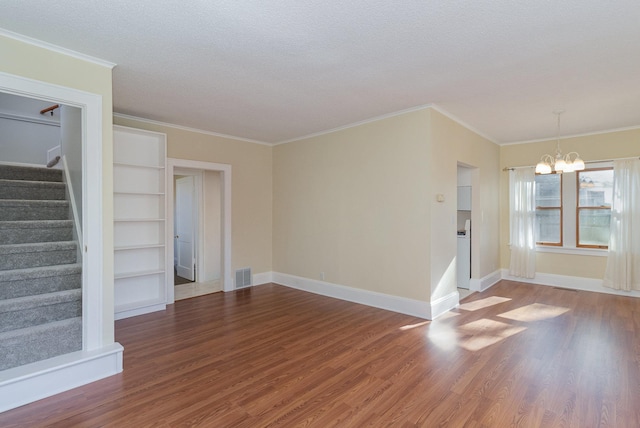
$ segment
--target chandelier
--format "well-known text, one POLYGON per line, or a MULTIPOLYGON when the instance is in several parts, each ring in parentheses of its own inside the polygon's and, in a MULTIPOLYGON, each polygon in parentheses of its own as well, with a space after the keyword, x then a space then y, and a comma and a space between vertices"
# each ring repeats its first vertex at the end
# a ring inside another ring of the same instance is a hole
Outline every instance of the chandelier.
POLYGON ((557 115, 557 133, 556 131, 557 146, 555 158, 548 154, 543 155, 540 161, 536 166, 535 172, 539 174, 548 174, 554 171, 558 173, 579 171, 585 169, 584 161, 582 160, 577 152, 570 152, 563 156, 560 146, 560 116, 565 110, 556 110, 552 112, 557 115))

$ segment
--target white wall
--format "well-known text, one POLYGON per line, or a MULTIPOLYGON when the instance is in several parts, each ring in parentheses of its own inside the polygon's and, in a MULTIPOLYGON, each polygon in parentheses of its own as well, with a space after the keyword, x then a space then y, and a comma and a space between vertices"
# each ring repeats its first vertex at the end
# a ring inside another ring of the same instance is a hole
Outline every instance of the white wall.
POLYGON ((47 151, 59 144, 60 136, 59 109, 54 111, 54 115, 39 115, 41 110, 52 105, 52 103, 35 99, 8 94, 0 92, 0 161, 43 165, 47 164, 47 151))
POLYGON ((66 159, 66 163, 69 171, 70 181, 69 185, 71 186, 80 226, 82 228, 82 128, 82 112, 79 108, 62 105, 60 108, 60 136, 61 154, 66 159))

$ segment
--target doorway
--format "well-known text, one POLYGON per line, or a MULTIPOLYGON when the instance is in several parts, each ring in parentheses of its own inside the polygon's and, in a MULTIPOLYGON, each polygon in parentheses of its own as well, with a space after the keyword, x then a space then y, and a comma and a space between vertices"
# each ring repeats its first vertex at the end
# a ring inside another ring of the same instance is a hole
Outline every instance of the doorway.
POLYGON ((83 350, 94 350, 102 348, 105 343, 103 336, 104 324, 102 316, 105 305, 103 299, 105 295, 103 279, 104 249, 102 244, 104 240, 103 207, 103 140, 102 97, 96 94, 11 75, 0 72, 0 93, 41 100, 53 104, 58 104, 76 108, 81 111, 79 124, 82 131, 80 141, 81 149, 76 152, 80 159, 82 173, 79 182, 81 201, 78 210, 81 214, 79 220, 82 236, 80 240, 83 251, 82 264, 82 288, 83 350))
POLYGON ((169 212, 173 217, 167 222, 172 231, 168 234, 167 247, 172 250, 167 256, 167 262, 173 264, 176 275, 168 286, 173 301, 231 289, 229 274, 230 266, 230 166, 203 162, 172 159, 168 159, 168 180, 169 212))
POLYGON ((175 191, 174 216, 174 286, 191 283, 196 281, 196 243, 199 238, 199 231, 196 226, 198 222, 197 218, 198 206, 200 202, 195 191, 196 177, 201 173, 196 171, 193 175, 187 175, 174 171, 174 187, 175 191))

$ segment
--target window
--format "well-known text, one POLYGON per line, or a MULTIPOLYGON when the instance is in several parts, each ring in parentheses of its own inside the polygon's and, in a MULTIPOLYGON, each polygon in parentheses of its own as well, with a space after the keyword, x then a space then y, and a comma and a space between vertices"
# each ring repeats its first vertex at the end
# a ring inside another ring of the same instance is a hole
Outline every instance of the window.
POLYGON ((549 245, 562 246, 562 174, 549 174, 547 175, 536 175, 535 180, 536 185, 535 189, 536 207, 536 243, 540 245, 549 245))
POLYGON ((610 229, 611 210, 613 179, 613 169, 608 168, 579 171, 576 175, 578 193, 576 213, 577 237, 577 247, 608 248, 610 229))
POLYGON ((602 162, 595 164, 590 164, 591 168, 576 172, 557 174, 536 175, 535 180, 536 215, 535 236, 539 251, 551 252, 592 253, 594 249, 607 250, 610 232, 611 206, 613 194, 613 181, 614 173, 611 162, 602 162))

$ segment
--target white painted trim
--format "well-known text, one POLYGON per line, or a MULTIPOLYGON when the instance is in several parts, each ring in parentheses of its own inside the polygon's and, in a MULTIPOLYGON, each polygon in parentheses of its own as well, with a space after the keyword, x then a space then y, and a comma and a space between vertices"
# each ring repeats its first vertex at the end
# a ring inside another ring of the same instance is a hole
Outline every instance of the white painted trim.
MULTIPOLYGON (((585 248, 575 247, 564 247, 548 246, 536 245, 536 253, 547 253, 566 254, 586 256, 603 257, 608 257, 608 250, 606 249, 585 248)), ((575 229, 575 220, 573 223, 575 229)))
POLYGON ((117 343, 116 343, 89 351, 80 351, 22 366, 0 372, 0 413, 5 411, 105 378, 123 371, 123 347, 117 343))
POLYGON ((80 248, 79 247, 80 256, 79 260, 82 261, 83 252, 81 247, 83 242, 81 226, 77 208, 76 201, 70 177, 66 156, 63 156, 62 159, 63 171, 65 182, 69 196, 71 207, 74 224, 75 231, 74 231, 77 237, 77 241, 80 248))
POLYGON ((68 56, 73 57, 88 62, 111 69, 113 69, 117 64, 102 59, 91 56, 40 40, 4 29, 0 28, 0 36, 3 36, 25 43, 42 48, 68 56))
MULTIPOLYGON (((166 179, 167 212, 165 241, 166 255, 166 265, 173 268, 174 251, 173 247, 174 227, 174 215, 173 210, 174 202, 173 177, 175 168, 217 171, 221 173, 222 195, 222 269, 223 291, 234 291, 234 286, 231 268, 231 250, 232 246, 231 227, 231 186, 232 169, 231 165, 183 159, 167 158, 166 179)), ((175 299, 173 280, 169 279, 167 283, 167 304, 173 303, 175 299)))
POLYGON ((137 121, 145 123, 193 132, 229 139, 262 145, 273 146, 290 143, 315 137, 359 126, 385 119, 429 108, 431 108, 469 130, 497 145, 496 140, 483 133, 442 108, 434 104, 425 104, 373 117, 360 121, 348 124, 334 128, 281 141, 272 143, 205 130, 134 116, 114 112, 112 116, 120 118, 137 121))
POLYGON ((454 115, 449 112, 443 108, 435 104, 431 104, 430 107, 437 111, 441 114, 447 117, 465 128, 481 137, 486 139, 494 144, 499 145, 496 139, 495 139, 480 131, 466 122, 454 115))
POLYGON ((138 121, 139 122, 168 127, 176 129, 208 135, 245 142, 262 145, 272 146, 271 143, 240 137, 199 129, 165 122, 153 120, 135 116, 114 112, 113 116, 119 118, 138 121))
POLYGON ((422 318, 427 319, 431 319, 431 306, 430 302, 422 301, 396 296, 350 287, 277 272, 272 272, 272 282, 289 287, 309 292, 365 305, 422 318))
POLYGON ((0 113, 0 119, 12 120, 43 125, 49 126, 60 127, 60 123, 40 118, 34 118, 26 116, 21 115, 17 115, 6 113, 0 113))
POLYGON ((286 144, 328 134, 339 131, 355 127, 382 120, 401 115, 421 110, 431 108, 480 136, 496 144, 496 141, 461 120, 435 104, 425 104, 373 117, 360 121, 348 124, 338 127, 282 141, 273 144, 274 146, 282 144, 286 144))
POLYGON ((254 286, 270 283, 273 282, 273 272, 265 272, 261 273, 253 274, 252 283, 253 287, 254 286))
POLYGON ((55 103, 82 108, 83 185, 83 248, 85 255, 83 259, 83 349, 88 351, 101 348, 104 344, 103 339, 104 309, 103 295, 104 291, 103 278, 103 224, 102 149, 103 145, 102 136, 103 129, 102 116, 102 96, 70 88, 0 72, 0 91, 20 96, 25 96, 55 103))
POLYGON ((456 290, 449 294, 433 301, 431 301, 431 319, 435 319, 440 316, 449 311, 459 306, 459 292, 456 290))
POLYGON ((425 104, 401 110, 372 117, 359 121, 347 124, 337 127, 289 139, 274 143, 274 146, 291 143, 332 133, 356 127, 394 117, 413 112, 426 109, 432 107, 432 104, 425 104))
POLYGON ((560 275, 538 272, 533 279, 522 278, 509 275, 508 269, 502 269, 502 279, 533 284, 540 285, 557 287, 570 289, 623 296, 640 298, 640 291, 627 291, 611 289, 603 286, 603 280, 599 279, 560 275))
MULTIPOLYGON (((637 126, 633 126, 603 130, 577 134, 563 135, 560 139, 561 142, 568 139, 591 136, 612 133, 617 132, 621 132, 640 129, 640 125, 635 125, 637 126)), ((514 145, 528 144, 549 141, 557 141, 557 136, 547 138, 528 140, 505 143, 500 143, 501 146, 514 145)))
POLYGON ((497 270, 493 272, 480 279, 471 278, 470 283, 470 291, 480 292, 484 291, 488 289, 497 283, 502 279, 502 270, 497 270))
POLYGON ((166 310, 166 303, 158 303, 160 304, 155 304, 128 310, 122 310, 114 314, 114 320, 119 320, 131 317, 145 314, 158 311, 162 311, 166 310))

